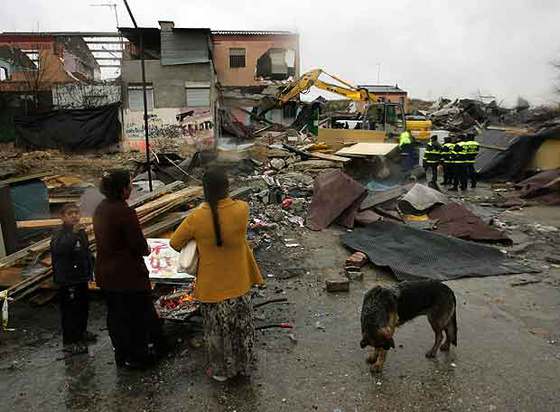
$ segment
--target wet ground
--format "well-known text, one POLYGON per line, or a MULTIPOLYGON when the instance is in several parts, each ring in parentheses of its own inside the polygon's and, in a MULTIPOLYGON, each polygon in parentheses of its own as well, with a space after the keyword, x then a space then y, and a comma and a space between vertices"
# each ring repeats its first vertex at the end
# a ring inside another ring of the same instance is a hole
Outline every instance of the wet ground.
POLYGON ((339 274, 347 253, 338 240, 341 231, 331 229, 318 233, 306 231, 295 235, 302 245, 302 250, 285 249, 280 245, 257 254, 269 282, 262 298, 287 297, 290 304, 269 305, 257 310, 259 322, 291 321, 295 326, 292 339, 288 330, 274 329, 258 332, 259 367, 252 379, 221 384, 210 381, 205 374, 204 351, 191 345, 191 332, 182 325, 167 325, 166 329, 176 343, 173 353, 150 372, 118 371, 113 363, 111 346, 104 327, 104 306, 98 299, 92 306, 90 329, 100 335, 99 341, 90 347, 90 353, 62 360, 56 303, 35 309, 22 303, 12 306, 11 326, 17 330, 0 335, 0 411, 76 410, 105 411, 346 411, 558 411, 560 406, 560 268, 546 261, 546 256, 555 249, 550 232, 534 230, 532 225, 559 226, 560 218, 557 208, 533 207, 502 215, 517 244, 530 243, 518 256, 544 270, 537 274, 459 280, 448 283, 458 296, 459 346, 433 360, 423 357, 432 342, 432 332, 425 318, 415 320, 399 329, 395 339, 397 348, 390 353, 382 374, 371 375, 365 362, 365 351, 360 348, 359 310, 364 292, 377 283, 392 283, 391 277, 379 268, 367 267, 363 281, 353 281, 349 293, 328 294, 324 289, 324 279, 339 274), (290 279, 279 279, 286 267, 299 268, 290 279), (539 282, 516 286, 524 281, 539 282))

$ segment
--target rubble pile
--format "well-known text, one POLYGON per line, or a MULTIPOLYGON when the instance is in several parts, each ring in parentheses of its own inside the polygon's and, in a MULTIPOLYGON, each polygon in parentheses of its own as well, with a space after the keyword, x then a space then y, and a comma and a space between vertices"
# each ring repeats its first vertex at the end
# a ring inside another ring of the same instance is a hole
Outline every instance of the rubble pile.
POLYGON ((458 99, 452 100, 444 98, 440 98, 427 109, 419 112, 427 115, 435 128, 456 132, 464 132, 481 130, 489 125, 500 126, 527 126, 536 129, 560 124, 560 109, 546 106, 532 107, 525 100, 520 98, 516 106, 512 108, 506 108, 501 106, 494 100, 488 103, 473 99, 458 99))

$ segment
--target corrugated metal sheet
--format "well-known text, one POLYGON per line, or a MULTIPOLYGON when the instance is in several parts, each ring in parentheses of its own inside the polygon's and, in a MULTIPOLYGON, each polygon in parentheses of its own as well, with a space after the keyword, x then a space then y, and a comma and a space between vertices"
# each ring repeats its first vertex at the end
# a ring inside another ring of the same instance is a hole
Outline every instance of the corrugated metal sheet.
POLYGON ((171 31, 161 31, 161 65, 167 65, 202 63, 209 62, 209 35, 207 30, 175 30, 171 31))

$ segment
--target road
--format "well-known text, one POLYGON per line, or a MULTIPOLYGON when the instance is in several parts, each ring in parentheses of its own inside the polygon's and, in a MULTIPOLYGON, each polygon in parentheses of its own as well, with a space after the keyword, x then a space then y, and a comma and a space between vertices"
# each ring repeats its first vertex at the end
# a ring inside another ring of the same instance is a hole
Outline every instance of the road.
MULTIPOLYGON (((260 320, 294 322, 293 339, 289 338, 289 331, 274 329, 258 333, 259 368, 252 379, 221 384, 210 381, 205 374, 204 350, 190 345, 192 334, 182 325, 167 325, 166 330, 176 344, 173 353, 148 373, 115 370, 108 334, 104 329, 104 306, 99 298, 93 302, 90 329, 101 335, 88 354, 62 360, 57 309, 55 303, 37 308, 18 303, 12 306, 11 325, 17 331, 0 334, 0 409, 7 411, 81 410, 96 411, 342 411, 557 411, 560 404, 560 269, 549 264, 541 274, 458 280, 447 283, 457 294, 459 335, 457 347, 431 361, 423 356, 432 343, 432 332, 425 318, 416 319, 400 328, 395 336, 396 348, 390 352, 382 374, 371 375, 365 362, 365 351, 360 348, 359 310, 364 291, 379 283, 391 284, 392 278, 380 268, 366 268, 363 281, 353 281, 349 293, 328 294, 324 289, 324 280, 339 273, 348 253, 337 240, 341 231, 329 229, 319 233, 299 230, 295 235, 303 247, 296 256, 273 249, 257 254, 268 277, 268 287, 263 291, 266 297, 287 297, 290 303, 266 306, 256 312, 260 320), (287 265, 296 265, 306 272, 286 280, 275 276, 287 265), (529 278, 540 282, 519 286, 511 284, 529 278)), ((559 225, 557 209, 539 207, 509 214, 508 219, 514 222, 559 225)), ((549 245, 528 253, 531 259, 544 261, 549 245)))

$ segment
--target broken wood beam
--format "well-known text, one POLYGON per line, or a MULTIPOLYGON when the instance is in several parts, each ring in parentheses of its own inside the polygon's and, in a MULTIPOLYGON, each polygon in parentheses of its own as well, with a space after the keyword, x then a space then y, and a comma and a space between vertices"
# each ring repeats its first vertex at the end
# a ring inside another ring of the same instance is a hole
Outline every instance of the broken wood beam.
MULTIPOLYGON (((61 219, 43 219, 33 220, 17 221, 17 229, 48 229, 57 227, 62 225, 61 219)), ((92 223, 92 217, 82 217, 80 223, 82 224, 86 224, 88 225, 92 223)))

